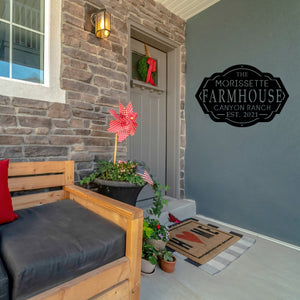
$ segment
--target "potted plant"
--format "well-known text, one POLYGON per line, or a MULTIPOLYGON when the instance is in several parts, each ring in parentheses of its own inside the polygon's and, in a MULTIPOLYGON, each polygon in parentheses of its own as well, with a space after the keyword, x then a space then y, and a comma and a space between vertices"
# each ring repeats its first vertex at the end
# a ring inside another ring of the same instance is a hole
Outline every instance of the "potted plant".
POLYGON ((143 178, 136 171, 138 163, 133 161, 120 161, 116 163, 110 161, 100 160, 98 164, 97 170, 93 173, 83 178, 80 183, 82 185, 89 185, 92 181, 97 187, 97 192, 115 199, 135 206, 138 195, 142 188, 147 184, 143 178))
POLYGON ((175 268, 176 261, 176 257, 173 255, 171 251, 169 251, 165 248, 162 250, 161 250, 158 257, 159 263, 160 268, 165 272, 169 273, 173 273, 175 268))
POLYGON ((115 145, 113 161, 107 161, 103 160, 99 161, 97 170, 88 176, 84 177, 79 183, 89 188, 90 184, 92 183, 97 186, 97 192, 129 204, 135 205, 139 193, 145 184, 153 185, 154 193, 159 194, 159 184, 153 182, 152 175, 149 174, 145 165, 134 161, 120 161, 116 162, 117 146, 118 142, 122 142, 124 140, 130 135, 134 135, 137 125, 136 121, 137 113, 133 112, 131 101, 126 107, 123 107, 121 103, 119 103, 119 115, 112 108, 109 112, 115 119, 111 121, 108 131, 115 133, 115 145))
POLYGON ((160 185, 157 181, 154 181, 153 188, 154 192, 153 205, 150 209, 147 210, 148 216, 144 218, 144 226, 148 227, 147 236, 143 237, 146 238, 146 242, 153 245, 160 250, 165 248, 166 244, 169 239, 169 231, 167 227, 159 223, 159 218, 161 214, 161 211, 164 205, 168 205, 168 201, 164 198, 163 199, 162 190, 167 190, 169 186, 164 186, 160 185))
POLYGON ((150 244, 154 246, 159 250, 161 250, 165 248, 166 244, 169 239, 169 232, 167 227, 163 225, 160 224, 158 219, 147 217, 145 218, 144 219, 144 227, 146 227, 147 233, 147 235, 145 239, 146 243, 150 244))
POLYGON ((142 273, 147 274, 152 274, 155 272, 155 268, 157 263, 157 257, 159 252, 158 251, 153 245, 147 244, 144 242, 143 241, 142 248, 142 260, 141 269, 142 273))

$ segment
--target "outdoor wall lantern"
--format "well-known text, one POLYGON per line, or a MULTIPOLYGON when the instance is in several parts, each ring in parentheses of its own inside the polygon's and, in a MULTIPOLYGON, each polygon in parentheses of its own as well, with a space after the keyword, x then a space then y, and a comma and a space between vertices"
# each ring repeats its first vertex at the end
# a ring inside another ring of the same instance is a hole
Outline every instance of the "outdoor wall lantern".
POLYGON ((111 14, 106 11, 106 9, 103 9, 99 11, 99 12, 91 14, 91 21, 93 25, 95 28, 95 33, 96 37, 101 38, 99 39, 106 38, 110 35, 111 27, 111 14))

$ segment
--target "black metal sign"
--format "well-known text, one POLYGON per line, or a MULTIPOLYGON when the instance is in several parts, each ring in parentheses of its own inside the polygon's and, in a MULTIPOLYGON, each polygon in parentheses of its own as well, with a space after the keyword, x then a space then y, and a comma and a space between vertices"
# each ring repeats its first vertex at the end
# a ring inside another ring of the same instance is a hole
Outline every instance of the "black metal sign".
POLYGON ((217 122, 225 122, 234 126, 241 127, 251 126, 259 122, 269 122, 274 118, 275 114, 279 114, 288 98, 288 94, 280 79, 275 77, 268 73, 263 73, 254 67, 247 65, 236 65, 227 69, 221 73, 215 73, 210 77, 204 79, 196 94, 196 97, 204 113, 209 114, 210 118, 217 122))

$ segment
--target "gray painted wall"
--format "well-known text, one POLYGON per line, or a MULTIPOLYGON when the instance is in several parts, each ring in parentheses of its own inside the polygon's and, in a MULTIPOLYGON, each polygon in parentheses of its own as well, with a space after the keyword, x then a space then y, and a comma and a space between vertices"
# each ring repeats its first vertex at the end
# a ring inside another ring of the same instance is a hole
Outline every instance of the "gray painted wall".
POLYGON ((187 21, 186 36, 187 58, 186 120, 187 124, 186 173, 186 197, 197 200, 197 213, 270 236, 296 245, 300 245, 300 104, 300 0, 281 1, 277 0, 221 0, 221 1, 187 21), (269 72, 275 77, 280 77, 290 96, 281 113, 268 123, 260 123, 247 128, 234 127, 225 123, 216 123, 204 114, 195 97, 197 91, 203 79, 236 64, 249 64, 264 72, 269 72))

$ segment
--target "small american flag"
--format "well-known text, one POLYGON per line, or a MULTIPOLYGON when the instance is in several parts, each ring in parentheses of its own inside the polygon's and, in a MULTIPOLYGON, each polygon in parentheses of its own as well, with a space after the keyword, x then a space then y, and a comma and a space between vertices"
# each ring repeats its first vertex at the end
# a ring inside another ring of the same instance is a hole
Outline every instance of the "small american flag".
POLYGON ((147 171, 143 166, 139 165, 136 168, 136 173, 140 175, 144 180, 146 182, 150 184, 151 185, 153 185, 153 181, 151 177, 147 171))

